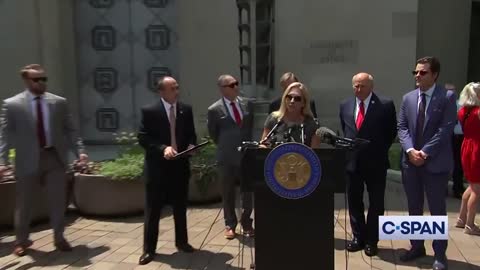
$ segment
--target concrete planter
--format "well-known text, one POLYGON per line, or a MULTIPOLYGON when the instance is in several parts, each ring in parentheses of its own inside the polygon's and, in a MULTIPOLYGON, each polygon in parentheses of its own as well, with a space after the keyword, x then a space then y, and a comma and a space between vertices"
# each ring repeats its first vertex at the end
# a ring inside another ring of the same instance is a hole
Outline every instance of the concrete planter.
MULTIPOLYGON (((0 196, 1 200, 0 207, 0 226, 13 226, 14 222, 14 218, 16 194, 16 182, 10 182, 0 183, 0 196)), ((35 192, 34 197, 32 201, 32 222, 48 219, 48 211, 46 191, 42 192, 35 192)))
POLYGON ((189 185, 189 194, 188 198, 189 202, 194 203, 207 203, 219 201, 221 198, 221 184, 216 174, 215 174, 207 180, 201 179, 200 174, 201 176, 199 169, 193 168, 192 167, 190 180, 189 185))
POLYGON ((73 191, 73 197, 75 206, 82 214, 107 216, 136 214, 141 213, 144 209, 145 200, 144 183, 141 179, 133 181, 115 181, 101 175, 91 175, 79 174, 75 176, 75 181, 73 191))

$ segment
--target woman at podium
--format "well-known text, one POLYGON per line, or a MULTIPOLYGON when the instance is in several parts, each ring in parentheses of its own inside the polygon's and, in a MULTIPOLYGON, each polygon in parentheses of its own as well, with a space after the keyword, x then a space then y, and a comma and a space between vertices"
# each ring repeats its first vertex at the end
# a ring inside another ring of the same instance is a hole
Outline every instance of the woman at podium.
POLYGON ((313 148, 318 148, 320 145, 320 139, 315 132, 319 126, 313 115, 310 105, 310 95, 305 85, 299 82, 294 82, 287 87, 283 94, 279 110, 271 113, 266 119, 261 140, 262 147, 273 147, 278 144, 289 142, 293 142, 302 143, 313 148))

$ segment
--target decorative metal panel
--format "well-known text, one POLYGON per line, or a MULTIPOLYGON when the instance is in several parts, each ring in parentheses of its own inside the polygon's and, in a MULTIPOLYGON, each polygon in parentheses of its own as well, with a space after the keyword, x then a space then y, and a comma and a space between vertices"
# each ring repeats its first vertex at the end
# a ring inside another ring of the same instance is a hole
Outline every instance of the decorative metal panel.
POLYGON ((146 6, 150 8, 165 8, 168 3, 168 0, 144 0, 145 7, 146 6))
POLYGON ((117 89, 118 85, 118 75, 117 71, 113 68, 104 68, 100 67, 95 69, 94 74, 94 87, 98 92, 103 93, 111 93, 113 92, 117 89))
POLYGON ((177 2, 172 0, 75 0, 75 19, 76 43, 78 59, 78 85, 80 100, 81 132, 87 142, 113 142, 112 132, 119 131, 134 131, 138 129, 141 107, 159 99, 156 89, 157 78, 167 75, 178 77, 178 35, 176 30, 177 2))

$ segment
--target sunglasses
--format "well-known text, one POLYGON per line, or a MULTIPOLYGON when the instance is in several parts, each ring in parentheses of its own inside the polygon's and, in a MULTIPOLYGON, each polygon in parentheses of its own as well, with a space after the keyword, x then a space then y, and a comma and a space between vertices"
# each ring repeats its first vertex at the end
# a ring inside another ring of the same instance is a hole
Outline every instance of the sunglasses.
POLYGON ((40 82, 38 81, 47 82, 48 80, 48 78, 46 77, 39 77, 35 78, 31 78, 29 79, 36 83, 40 82))
POLYGON ((423 76, 427 74, 429 72, 427 71, 419 70, 421 71, 412 71, 412 75, 414 75, 414 76, 418 74, 421 76, 423 76))
POLYGON ((221 86, 223 87, 234 88, 234 87, 239 85, 239 83, 240 82, 236 81, 229 84, 221 86))
POLYGON ((300 102, 302 101, 302 97, 300 96, 298 96, 286 95, 286 99, 289 101, 293 100, 295 102, 300 102))

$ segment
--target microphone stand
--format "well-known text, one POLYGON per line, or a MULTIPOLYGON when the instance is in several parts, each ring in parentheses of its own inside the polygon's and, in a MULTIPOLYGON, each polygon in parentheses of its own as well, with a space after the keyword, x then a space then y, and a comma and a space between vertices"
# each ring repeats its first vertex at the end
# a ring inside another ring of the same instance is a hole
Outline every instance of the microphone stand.
POLYGON ((264 139, 260 141, 260 144, 262 144, 270 139, 274 134, 274 133, 279 126, 282 122, 281 119, 280 121, 278 121, 275 125, 270 131, 264 139))

